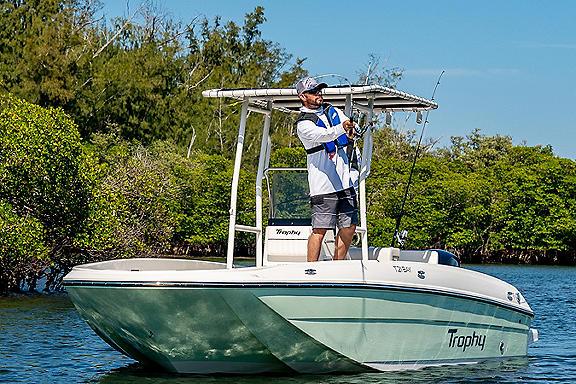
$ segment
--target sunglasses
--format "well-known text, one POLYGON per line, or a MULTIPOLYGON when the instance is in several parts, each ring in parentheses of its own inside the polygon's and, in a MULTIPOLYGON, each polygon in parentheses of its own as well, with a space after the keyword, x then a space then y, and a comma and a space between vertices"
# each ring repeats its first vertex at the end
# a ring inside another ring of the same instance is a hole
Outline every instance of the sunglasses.
POLYGON ((309 91, 303 92, 306 94, 314 95, 318 95, 322 93, 322 90, 314 89, 309 91))

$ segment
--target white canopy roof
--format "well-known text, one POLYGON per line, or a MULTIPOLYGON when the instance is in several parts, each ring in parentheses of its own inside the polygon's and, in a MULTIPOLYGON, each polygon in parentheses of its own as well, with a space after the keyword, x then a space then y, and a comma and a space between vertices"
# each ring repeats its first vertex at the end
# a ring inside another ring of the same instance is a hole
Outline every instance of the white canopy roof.
MULTIPOLYGON (((356 86, 358 85, 329 87, 323 90, 324 101, 341 108, 345 107, 347 97, 352 99, 355 108, 368 108, 369 101, 373 100, 375 113, 386 111, 418 111, 435 109, 439 106, 433 101, 393 89, 378 85, 356 86)), ((256 88, 252 89, 215 89, 202 91, 204 97, 220 98, 225 97, 241 100, 248 98, 253 106, 265 108, 270 100, 274 109, 286 112, 297 112, 301 105, 300 101, 294 88, 256 88)))

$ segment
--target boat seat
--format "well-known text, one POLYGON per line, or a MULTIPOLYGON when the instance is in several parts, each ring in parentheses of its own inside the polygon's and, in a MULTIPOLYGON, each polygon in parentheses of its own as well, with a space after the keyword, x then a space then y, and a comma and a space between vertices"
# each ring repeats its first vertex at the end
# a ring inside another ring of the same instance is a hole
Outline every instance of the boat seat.
MULTIPOLYGON (((443 258, 447 260, 442 262, 440 252, 443 252, 438 250, 402 250, 398 248, 390 247, 368 247, 368 260, 377 260, 381 262, 403 261, 416 262, 434 264, 445 264, 458 266, 459 262, 455 256, 447 252, 443 253, 450 255, 443 258)), ((351 247, 349 253, 350 258, 354 260, 360 260, 362 257, 361 248, 357 247, 351 247)))
MULTIPOLYGON (((379 247, 374 247, 370 246, 368 249, 368 260, 377 260, 380 262, 385 262, 394 261, 398 260, 400 252, 399 248, 379 247)), ((349 250, 348 258, 354 260, 362 260, 362 251, 361 247, 351 246, 349 250)))
POLYGON ((380 262, 386 262, 395 261, 399 259, 400 255, 400 250, 399 248, 389 247, 385 247, 383 248, 378 248, 378 249, 374 251, 375 256, 374 258, 378 260, 380 262))
POLYGON ((434 250, 401 250, 399 260, 402 261, 409 261, 426 263, 433 264, 438 264, 438 252, 434 250))

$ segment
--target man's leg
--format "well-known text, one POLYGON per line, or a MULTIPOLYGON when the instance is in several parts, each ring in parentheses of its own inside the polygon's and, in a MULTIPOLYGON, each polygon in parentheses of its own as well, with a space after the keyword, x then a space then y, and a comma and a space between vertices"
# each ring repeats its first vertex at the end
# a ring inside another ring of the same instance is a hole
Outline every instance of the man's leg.
POLYGON ((313 196, 310 199, 311 202, 312 218, 312 232, 308 240, 307 253, 307 262, 313 262, 318 261, 324 237, 328 229, 336 226, 336 213, 338 200, 335 193, 313 196))
POLYGON ((313 262, 318 261, 322 244, 323 239, 327 229, 321 228, 316 228, 312 230, 311 236, 309 236, 307 248, 307 262, 313 262))
POLYGON ((335 256, 335 260, 344 260, 347 254, 355 232, 356 226, 352 225, 349 227, 339 229, 338 234, 336 241, 335 256))
POLYGON ((336 241, 335 260, 344 260, 346 257, 354 235, 358 221, 358 215, 356 194, 353 188, 351 188, 339 193, 338 200, 338 209, 337 207, 338 217, 337 221, 339 229, 336 241))

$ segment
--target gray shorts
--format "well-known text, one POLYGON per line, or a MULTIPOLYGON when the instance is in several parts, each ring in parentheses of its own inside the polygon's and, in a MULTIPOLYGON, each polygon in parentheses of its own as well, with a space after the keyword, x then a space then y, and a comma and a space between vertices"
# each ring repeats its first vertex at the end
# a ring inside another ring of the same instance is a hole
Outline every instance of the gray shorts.
POLYGON ((350 188, 345 190, 327 194, 311 196, 312 220, 312 228, 324 228, 328 229, 337 227, 340 228, 346 228, 352 225, 358 225, 358 211, 356 195, 354 188, 350 188))

